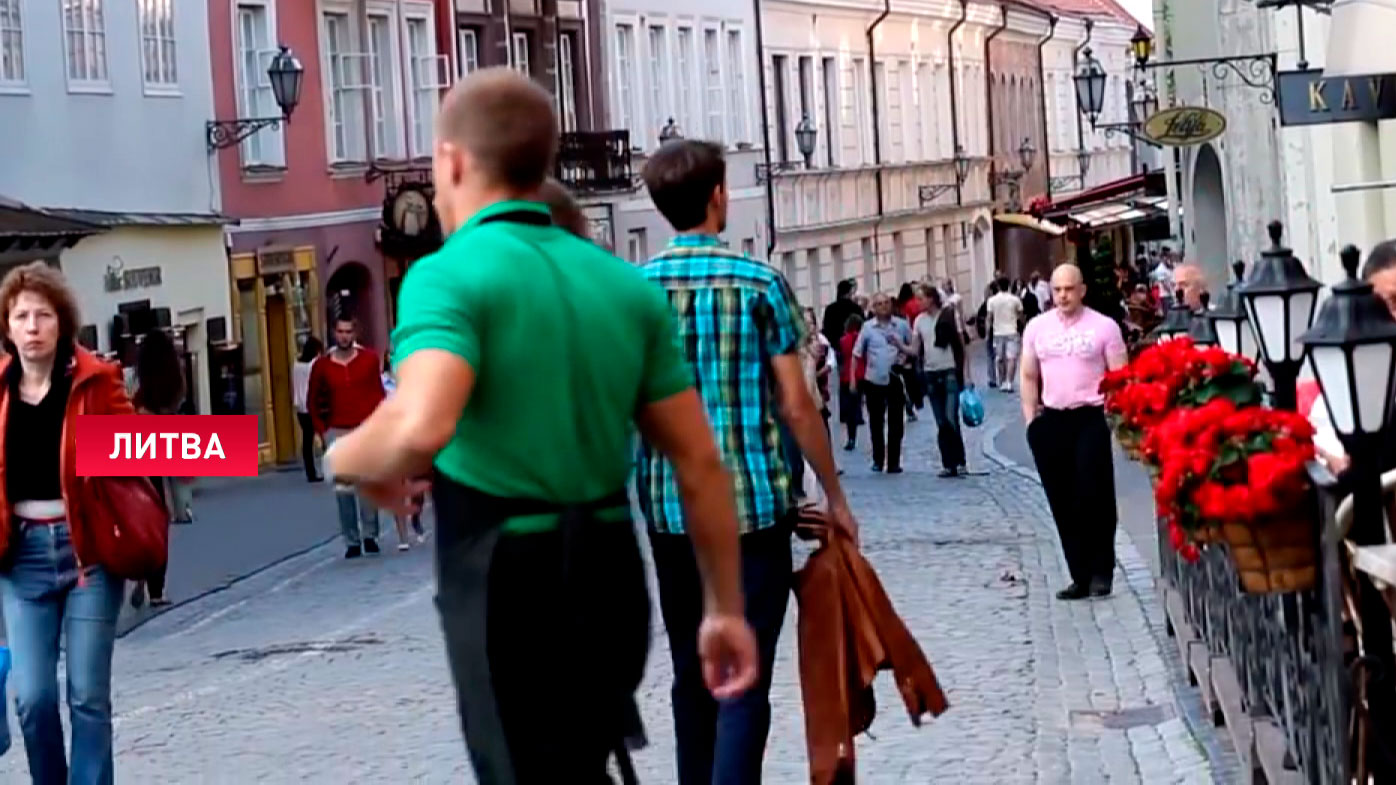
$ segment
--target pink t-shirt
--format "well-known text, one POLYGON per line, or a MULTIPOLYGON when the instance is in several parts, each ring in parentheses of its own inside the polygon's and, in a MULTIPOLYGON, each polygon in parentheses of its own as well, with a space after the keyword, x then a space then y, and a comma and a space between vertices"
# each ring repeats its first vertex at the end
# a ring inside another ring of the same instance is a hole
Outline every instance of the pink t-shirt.
POLYGON ((1066 409, 1103 404, 1103 397, 1099 391, 1099 385, 1107 369, 1107 355, 1123 354, 1126 350, 1119 326, 1111 319, 1089 308, 1084 308, 1080 314, 1069 320, 1056 309, 1033 318, 1026 328, 1023 337, 1024 348, 1031 347, 1039 362, 1041 373, 1041 395, 1043 406, 1054 409, 1066 409))

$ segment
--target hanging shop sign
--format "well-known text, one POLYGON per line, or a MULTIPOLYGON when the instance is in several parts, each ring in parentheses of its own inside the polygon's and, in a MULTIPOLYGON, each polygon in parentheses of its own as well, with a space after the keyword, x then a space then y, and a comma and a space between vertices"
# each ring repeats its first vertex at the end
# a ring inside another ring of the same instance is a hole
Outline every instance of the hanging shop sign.
POLYGON ((1278 93, 1281 126, 1293 126, 1396 119, 1396 74, 1383 74, 1327 77, 1321 69, 1303 70, 1278 73, 1278 93))
POLYGON ((432 185, 428 182, 406 181, 389 190, 385 197, 378 237, 379 249, 387 256, 407 260, 415 260, 438 249, 443 242, 442 228, 432 205, 432 185))
POLYGON ((1145 121, 1143 132, 1146 137, 1159 145, 1177 147, 1199 145, 1221 136, 1227 128, 1227 120, 1224 114, 1210 108, 1181 106, 1164 109, 1154 114, 1145 121))

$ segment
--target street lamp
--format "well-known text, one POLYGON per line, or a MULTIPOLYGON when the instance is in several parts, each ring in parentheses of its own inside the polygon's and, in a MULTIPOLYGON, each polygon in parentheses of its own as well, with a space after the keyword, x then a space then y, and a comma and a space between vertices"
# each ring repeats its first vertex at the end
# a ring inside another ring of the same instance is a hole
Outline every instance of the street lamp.
POLYGON ((1138 67, 1142 68, 1147 64, 1153 49, 1153 39, 1149 32, 1140 24, 1130 42, 1132 52, 1138 67))
POLYGON ((1184 301, 1184 293, 1181 288, 1176 291, 1173 303, 1162 322, 1155 328, 1152 334, 1157 342, 1167 341, 1189 334, 1192 323, 1192 314, 1191 310, 1184 301))
POLYGON ((300 101, 304 72, 302 65, 287 46, 281 46, 268 67, 267 74, 273 97, 281 113, 277 117, 241 118, 230 120, 213 120, 206 123, 206 143, 209 153, 236 145, 264 128, 275 128, 289 122, 291 116, 300 101))
POLYGON ((969 172, 970 160, 962 146, 956 145, 953 159, 957 183, 961 185, 967 180, 969 172))
POLYGON ((812 164, 812 159, 815 149, 817 130, 807 113, 805 114, 795 129, 797 146, 804 159, 806 169, 810 168, 812 164))
POLYGON ((1032 169, 1037 152, 1035 147, 1029 138, 1025 137, 1022 143, 1018 149, 1019 159, 1022 166, 1022 171, 1025 173, 1032 169))
POLYGON ((1245 357, 1253 361, 1258 361, 1258 347, 1244 305, 1237 291, 1242 282, 1245 268, 1244 262, 1237 260, 1232 266, 1234 281, 1228 284, 1226 296, 1218 307, 1207 312, 1207 316, 1211 320, 1218 339, 1218 345, 1228 353, 1245 357))
POLYGON ((1093 56, 1091 48, 1087 47, 1083 51, 1081 64, 1073 78, 1075 85, 1079 112, 1086 117, 1094 128, 1103 109, 1106 88, 1107 74, 1100 62, 1093 56))
POLYGON ((1155 92, 1145 83, 1141 82, 1136 89, 1132 103, 1137 121, 1141 123, 1147 122, 1158 111, 1159 101, 1155 92))
POLYGON ((661 128, 658 139, 661 145, 670 141, 683 138, 681 131, 674 118, 670 117, 665 125, 661 128))
POLYGON ((1274 395, 1277 408, 1292 410, 1296 407, 1296 381, 1306 349, 1300 338, 1312 323, 1320 284, 1308 275, 1301 262, 1290 250, 1280 245, 1284 227, 1279 221, 1272 221, 1267 228, 1272 245, 1252 268, 1247 281, 1238 288, 1255 331, 1267 367, 1274 382, 1274 395))
POLYGON ((1216 346, 1220 343, 1219 336, 1211 319, 1208 318, 1210 294, 1204 291, 1201 295, 1201 310, 1191 315, 1188 334, 1192 339, 1194 344, 1198 346, 1216 346))

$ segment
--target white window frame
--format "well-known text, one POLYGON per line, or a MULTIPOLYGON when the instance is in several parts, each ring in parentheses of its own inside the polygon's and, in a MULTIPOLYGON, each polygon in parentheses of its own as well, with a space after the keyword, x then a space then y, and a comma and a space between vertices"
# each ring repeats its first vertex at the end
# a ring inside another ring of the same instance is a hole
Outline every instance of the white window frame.
POLYGON ((729 138, 725 114, 726 94, 723 81, 724 73, 724 43, 720 29, 715 26, 706 26, 702 29, 703 35, 703 59, 702 64, 703 86, 704 126, 706 136, 710 141, 721 142, 729 138), (708 42, 710 34, 714 43, 714 51, 708 51, 708 42))
POLYGON ((68 91, 74 93, 111 93, 111 89, 107 40, 105 8, 106 0, 78 0, 79 4, 71 18, 60 5, 60 20, 68 91), (83 43, 81 54, 72 51, 72 38, 77 35, 83 43), (74 58, 80 54, 83 61, 82 73, 74 74, 74 58), (68 26, 72 19, 82 20, 82 27, 78 29, 68 26), (93 51, 100 43, 100 54, 93 51))
POLYGON ((511 67, 522 75, 532 78, 531 66, 531 52, 528 32, 515 30, 511 34, 510 59, 511 67))
POLYGON ((733 146, 750 140, 748 120, 746 77, 747 54, 745 44, 745 30, 736 26, 725 26, 723 32, 723 49, 726 66, 725 71, 725 84, 727 91, 727 107, 728 121, 731 135, 728 143, 733 146), (733 57, 733 40, 736 40, 736 58, 733 57))
POLYGON ((325 2, 320 4, 317 20, 320 48, 322 83, 326 128, 327 158, 332 167, 367 164, 370 153, 367 122, 369 93, 372 86, 365 76, 368 69, 369 54, 357 51, 360 21, 351 5, 325 2), (331 53, 328 19, 331 15, 343 17, 346 21, 344 32, 346 49, 337 53, 331 53), (344 130, 344 150, 339 150, 336 138, 336 116, 342 112, 339 122, 344 130), (340 109, 336 109, 336 98, 341 98, 340 109))
POLYGON ((696 135, 697 130, 694 126, 693 106, 695 102, 694 80, 696 60, 696 51, 694 29, 691 24, 681 24, 674 29, 673 58, 674 103, 676 120, 685 135, 696 135))
POLYGON ((178 44, 175 12, 176 0, 138 0, 138 16, 139 50, 141 54, 141 69, 144 92, 148 95, 179 95, 178 44), (151 78, 153 72, 156 78, 151 78))
POLYGON ((611 30, 613 36, 615 65, 612 70, 616 112, 615 127, 631 131, 631 147, 640 147, 642 143, 635 130, 643 126, 643 113, 636 104, 639 91, 637 48, 639 26, 635 20, 628 19, 616 21, 611 30))
POLYGON ((463 78, 481 67, 479 56, 479 35, 476 29, 472 27, 459 27, 457 31, 458 61, 458 75, 463 78))
POLYGON ((869 106, 869 78, 866 58, 856 57, 851 60, 851 67, 853 83, 853 94, 852 119, 857 129, 858 165, 870 165, 873 159, 871 152, 872 145, 869 106))
POLYGON ((371 139, 371 154, 375 160, 400 160, 407 156, 407 133, 406 112, 403 99, 403 65, 407 59, 403 51, 400 16, 394 6, 372 4, 368 6, 365 20, 368 46, 369 82, 366 104, 370 117, 371 139), (375 23, 382 23, 384 40, 380 42, 374 35, 375 23), (379 51, 378 47, 385 43, 389 49, 385 52, 379 51))
POLYGON ((578 119, 576 69, 578 52, 575 50, 581 46, 580 36, 571 30, 559 30, 557 34, 557 67, 555 71, 556 91, 560 128, 564 132, 578 131, 578 119), (578 46, 574 48, 574 40, 578 46))
POLYGON ((651 121, 643 126, 643 147, 647 148, 657 143, 659 133, 673 115, 672 87, 670 82, 669 43, 669 29, 666 24, 650 21, 645 27, 646 36, 645 41, 647 59, 645 73, 645 82, 648 89, 646 102, 651 121), (655 46, 657 32, 659 47, 655 46))
POLYGON ((449 87, 451 70, 448 57, 437 54, 434 18, 431 5, 422 3, 402 3, 401 48, 403 53, 404 105, 407 124, 404 133, 407 155, 411 158, 423 158, 432 155, 433 125, 439 105, 441 90, 449 87), (420 54, 412 50, 411 27, 413 23, 419 23, 423 30, 422 42, 425 48, 420 54))
POLYGON ((21 93, 26 92, 27 79, 25 57, 24 22, 25 0, 0 0, 0 93, 21 93))
MULTIPOLYGON (((267 70, 276 52, 276 4, 270 0, 237 0, 231 4, 232 26, 232 49, 236 115, 240 117, 270 117, 278 113, 267 70), (260 9, 263 21, 263 40, 258 42, 260 49, 248 50, 243 48, 241 14, 243 7, 260 9), (255 72, 246 74, 244 56, 253 52, 257 64, 255 72)), ((242 142, 239 149, 242 168, 264 167, 285 168, 285 150, 284 127, 265 127, 242 142)))

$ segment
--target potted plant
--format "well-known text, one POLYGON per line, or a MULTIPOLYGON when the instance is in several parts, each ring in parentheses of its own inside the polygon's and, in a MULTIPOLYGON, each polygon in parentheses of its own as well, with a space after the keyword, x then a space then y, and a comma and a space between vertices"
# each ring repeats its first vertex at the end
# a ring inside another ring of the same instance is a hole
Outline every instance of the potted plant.
POLYGON ((1100 388, 1105 397, 1106 414, 1118 441, 1130 457, 1154 467, 1159 466, 1159 456, 1143 450, 1146 432, 1179 407, 1197 407, 1219 398, 1228 400, 1239 407, 1259 405, 1262 391, 1255 382, 1256 366, 1249 360, 1215 347, 1198 347, 1186 336, 1152 345, 1121 369, 1107 373, 1100 388))
POLYGON ((1143 450, 1159 459, 1155 496, 1159 515, 1167 523, 1169 540, 1185 559, 1196 560, 1200 543, 1225 542, 1246 591, 1256 593, 1294 591, 1312 587, 1317 576, 1317 552, 1309 506, 1310 486, 1305 466, 1314 456, 1313 429, 1305 418, 1295 413, 1256 406, 1239 406, 1228 398, 1218 396, 1198 407, 1177 409, 1147 432, 1143 450))

